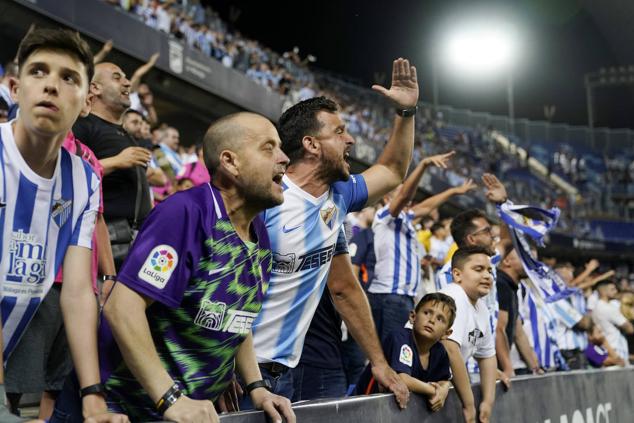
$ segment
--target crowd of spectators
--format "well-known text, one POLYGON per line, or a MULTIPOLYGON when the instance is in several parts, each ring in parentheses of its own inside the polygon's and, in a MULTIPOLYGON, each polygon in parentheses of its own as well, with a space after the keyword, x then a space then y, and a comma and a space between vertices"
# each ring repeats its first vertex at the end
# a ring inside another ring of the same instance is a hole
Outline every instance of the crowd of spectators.
MULTIPOLYGON (((442 116, 427 109, 420 111, 416 124, 416 138, 409 183, 389 195, 379 207, 348 215, 346 231, 356 272, 371 300, 378 295, 370 290, 377 261, 387 259, 379 249, 372 260, 367 254, 375 249, 368 244, 393 239, 381 231, 394 231, 394 217, 410 223, 417 239, 415 260, 406 262, 421 279, 399 295, 408 299, 408 307, 390 329, 376 328, 383 336, 385 352, 406 344, 409 348, 386 357, 394 368, 399 361, 407 367, 432 365, 429 373, 412 370, 401 378, 411 391, 425 394, 432 410, 443 407, 449 385, 449 363, 452 359, 451 342, 442 341, 449 351, 439 347, 441 338, 449 336, 452 325, 457 331, 466 321, 464 305, 456 305, 455 285, 449 290, 437 281, 448 269, 458 276, 472 256, 493 256, 482 244, 465 240, 488 234, 491 246, 501 243, 505 226, 475 213, 465 220, 460 238, 453 217, 439 215, 439 208, 453 195, 470 195, 484 202, 502 204, 508 199, 545 208, 556 202, 564 211, 568 206, 554 190, 550 197, 543 197, 543 188, 519 178, 502 185, 490 172, 502 177, 526 166, 521 160, 504 152, 492 138, 490 128, 463 130, 447 127, 442 116), (424 171, 445 181, 451 189, 408 207, 424 171), (441 320, 440 329, 425 332, 424 323, 430 314, 441 320), (416 348, 431 361, 418 363, 416 348), (390 203, 401 201, 399 210, 390 210, 390 203), (485 188, 479 191, 473 181, 481 181, 485 188), (504 197, 492 201, 493 191, 504 197), (484 225, 475 231, 475 220, 484 225), (359 244, 365 230, 364 245, 359 244), (409 322, 410 329, 401 328, 409 322)), ((109 246, 96 265, 104 282, 98 295, 104 303, 143 221, 157 204, 173 199, 172 195, 211 182, 200 144, 182 145, 178 129, 163 122, 154 107, 152 90, 141 80, 157 60, 155 55, 128 78, 116 64, 104 62, 111 45, 107 45, 98 56, 93 81, 90 113, 76 121, 72 130, 78 141, 93 151, 102 173, 104 229, 95 236, 109 239, 109 246)), ((630 276, 620 268, 618 273, 595 260, 579 265, 546 257, 541 258, 575 294, 548 305, 549 311, 535 317, 528 303, 535 300, 529 277, 511 256, 509 246, 493 264, 507 280, 493 279, 493 288, 476 299, 486 301, 487 317, 497 316, 496 309, 506 313, 507 320, 488 329, 488 343, 505 333, 506 349, 494 344, 498 363, 497 376, 507 384, 514 375, 629 364, 634 358, 634 289, 630 276), (538 338, 527 333, 536 321, 549 321, 546 340, 553 348, 551 357, 538 356, 538 338)), ((146 24, 172 35, 287 97, 289 105, 324 94, 339 104, 341 117, 356 140, 356 155, 374 164, 378 152, 388 141, 393 109, 380 103, 374 94, 309 73, 295 50, 282 56, 230 32, 214 12, 194 0, 184 5, 176 1, 112 2, 141 17, 146 24)), ((356 394, 374 393, 371 366, 359 377, 367 360, 361 355, 362 364, 351 362, 349 385, 362 381, 356 394)), ((19 395, 26 392, 16 384, 7 387, 13 413, 19 412, 19 395)), ((485 364, 484 347, 468 352, 484 370, 485 364)), ((46 418, 52 404, 42 404, 41 417, 46 418)), ((12 99, 6 99, 7 118, 11 118, 12 99)), ((16 76, 10 64, 5 67, 7 78, 16 76)), ((397 271, 382 267, 378 273, 397 271)), ((56 375, 58 383, 68 375, 56 375)), ((468 365, 470 374, 478 371, 468 365)))

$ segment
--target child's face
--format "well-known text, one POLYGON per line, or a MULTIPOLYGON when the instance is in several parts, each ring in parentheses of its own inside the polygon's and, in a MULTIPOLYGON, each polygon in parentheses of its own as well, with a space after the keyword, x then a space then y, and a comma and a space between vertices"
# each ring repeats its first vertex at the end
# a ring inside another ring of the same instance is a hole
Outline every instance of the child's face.
POLYGON ((410 318, 412 322, 414 332, 425 339, 436 342, 445 337, 449 336, 452 333, 449 327, 450 309, 441 302, 431 301, 421 305, 417 313, 412 310, 410 318))

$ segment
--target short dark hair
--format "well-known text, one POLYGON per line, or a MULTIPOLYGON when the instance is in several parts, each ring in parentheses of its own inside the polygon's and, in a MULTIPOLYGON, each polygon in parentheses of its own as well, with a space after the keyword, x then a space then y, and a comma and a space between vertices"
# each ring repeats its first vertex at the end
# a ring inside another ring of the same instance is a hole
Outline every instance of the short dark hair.
POLYGON ((435 223, 431 226, 430 230, 432 234, 436 232, 436 231, 440 229, 444 229, 446 227, 440 223, 435 223))
POLYGON ((87 81, 87 86, 92 79, 94 74, 94 68, 93 55, 86 41, 81 38, 79 33, 64 29, 59 29, 37 28, 26 35, 22 40, 18 49, 17 60, 20 71, 29 57, 38 50, 43 49, 61 51, 66 53, 78 59, 86 67, 87 81))
POLYGON ((609 280, 604 280, 597 283, 594 287, 595 290, 598 290, 603 287, 609 285, 614 284, 618 291, 618 285, 614 280, 608 279, 609 280))
POLYGON ((415 312, 419 311, 421 307, 428 303, 440 303, 448 308, 450 312, 449 314, 448 327, 449 328, 452 326, 455 319, 457 307, 453 298, 443 293, 436 292, 424 295, 415 307, 415 312))
POLYGON ((463 212, 454 217, 450 227, 452 236, 459 248, 466 246, 466 237, 472 233, 476 228, 472 221, 477 218, 485 218, 488 222, 488 218, 484 212, 478 209, 471 209, 463 212))
POLYGON ((490 252, 487 248, 479 246, 467 246, 465 247, 461 247, 457 250, 455 252, 452 257, 451 266, 452 269, 457 268, 462 269, 465 263, 469 258, 471 256, 477 254, 483 254, 489 257, 492 256, 490 252))
POLYGON ((303 150, 302 139, 307 135, 314 135, 319 131, 322 125, 317 118, 317 113, 321 111, 332 113, 336 113, 338 109, 337 105, 334 101, 322 96, 312 98, 298 103, 286 110, 279 119, 277 127, 280 138, 282 142, 282 149, 292 162, 299 159, 303 156, 303 150))

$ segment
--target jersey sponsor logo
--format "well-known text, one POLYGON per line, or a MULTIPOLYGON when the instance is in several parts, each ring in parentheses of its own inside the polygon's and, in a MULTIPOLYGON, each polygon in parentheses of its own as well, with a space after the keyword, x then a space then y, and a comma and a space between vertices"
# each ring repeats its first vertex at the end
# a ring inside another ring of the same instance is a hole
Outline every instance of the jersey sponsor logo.
POLYGON ((177 265, 178 261, 178 256, 175 250, 169 245, 162 244, 157 246, 151 250, 137 276, 142 280, 157 288, 162 289, 166 286, 167 282, 177 265))
POLYGON ((287 225, 283 225, 282 230, 283 233, 289 233, 303 226, 302 224, 296 226, 288 228, 287 225))
POLYGON ((399 357, 399 361, 404 364, 410 367, 412 367, 413 363, 413 352, 410 346, 406 344, 405 344, 401 346, 399 357))
POLYGON ((272 271, 276 273, 284 273, 288 274, 293 273, 295 266, 295 259, 296 257, 294 253, 284 255, 284 254, 273 253, 273 266, 272 271))
POLYGON ((202 300, 200 308, 194 321, 195 324, 209 330, 246 335, 251 331, 253 322, 258 314, 236 309, 227 310, 226 303, 218 301, 213 302, 208 300, 202 300))
POLYGON ((51 216, 58 227, 62 227, 66 222, 70 216, 72 211, 72 200, 59 199, 54 201, 51 211, 51 216))
POLYGON ((331 261, 335 248, 335 243, 333 245, 316 250, 308 253, 299 257, 300 262, 297 271, 301 271, 320 267, 325 264, 331 261))
POLYGON ((46 268, 45 245, 36 241, 36 237, 32 234, 20 230, 11 234, 8 251, 8 270, 6 276, 6 282, 22 283, 23 282, 34 285, 41 284, 45 278, 46 268))

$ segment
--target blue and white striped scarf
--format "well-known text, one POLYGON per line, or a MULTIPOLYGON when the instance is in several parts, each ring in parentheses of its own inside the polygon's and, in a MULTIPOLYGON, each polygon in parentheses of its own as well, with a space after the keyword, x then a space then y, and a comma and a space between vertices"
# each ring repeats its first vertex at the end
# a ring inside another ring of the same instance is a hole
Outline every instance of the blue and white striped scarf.
POLYGON ((539 289, 546 303, 554 302, 567 297, 578 290, 574 288, 570 288, 553 269, 531 256, 529 245, 526 236, 530 237, 540 246, 544 246, 544 236, 556 226, 561 211, 556 207, 547 210, 532 206, 516 205, 508 201, 496 207, 500 218, 508 225, 515 249, 522 263, 527 275, 539 289), (539 216, 539 218, 526 216, 539 216))

